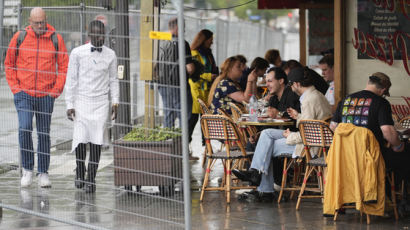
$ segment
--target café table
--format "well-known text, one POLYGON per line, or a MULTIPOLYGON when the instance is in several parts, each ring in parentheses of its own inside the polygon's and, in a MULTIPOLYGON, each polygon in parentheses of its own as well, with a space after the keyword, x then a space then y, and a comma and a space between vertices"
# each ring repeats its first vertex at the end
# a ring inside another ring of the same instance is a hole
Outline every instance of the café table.
POLYGON ((258 117, 258 121, 249 121, 248 117, 241 117, 237 123, 238 123, 240 127, 253 126, 273 126, 271 127, 280 126, 291 126, 295 124, 291 119, 274 119, 267 117, 258 117))

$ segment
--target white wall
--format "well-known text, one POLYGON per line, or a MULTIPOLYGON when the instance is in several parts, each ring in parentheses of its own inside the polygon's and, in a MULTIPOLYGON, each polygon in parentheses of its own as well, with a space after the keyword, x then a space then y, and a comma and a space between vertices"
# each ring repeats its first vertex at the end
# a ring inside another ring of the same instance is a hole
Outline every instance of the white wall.
POLYGON ((403 66, 402 60, 394 60, 393 66, 390 66, 385 63, 378 60, 366 59, 357 59, 357 50, 353 48, 352 40, 354 37, 353 29, 357 26, 357 0, 347 0, 346 30, 346 87, 348 94, 364 88, 370 75, 375 72, 382 72, 388 75, 392 82, 392 86, 390 90, 391 98, 394 101, 396 97, 405 96, 410 96, 410 78, 403 66))

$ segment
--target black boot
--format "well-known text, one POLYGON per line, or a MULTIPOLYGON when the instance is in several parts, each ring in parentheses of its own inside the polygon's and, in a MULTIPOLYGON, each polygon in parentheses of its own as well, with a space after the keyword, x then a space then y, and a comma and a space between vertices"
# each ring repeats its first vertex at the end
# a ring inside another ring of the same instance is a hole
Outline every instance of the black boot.
POLYGON ((85 164, 86 148, 86 144, 79 144, 76 149, 75 151, 76 153, 76 168, 75 187, 78 188, 82 188, 84 187, 85 169, 85 164))
POLYGON ((96 184, 95 179, 97 171, 101 153, 101 145, 90 144, 90 157, 88 165, 87 176, 87 178, 85 188, 85 192, 88 193, 94 193, 96 189, 96 184))
POLYGON ((85 186, 84 188, 86 193, 94 193, 96 189, 95 178, 97 169, 94 164, 90 163, 88 164, 87 177, 85 184, 85 186))

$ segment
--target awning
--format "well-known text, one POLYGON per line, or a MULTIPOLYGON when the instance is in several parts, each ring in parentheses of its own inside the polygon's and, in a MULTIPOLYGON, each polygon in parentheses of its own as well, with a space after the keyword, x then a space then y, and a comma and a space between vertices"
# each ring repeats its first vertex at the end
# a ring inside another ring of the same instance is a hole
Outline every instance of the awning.
POLYGON ((301 4, 307 4, 326 3, 333 3, 333 0, 258 0, 258 9, 292 9, 299 8, 300 3, 301 4))
POLYGON ((305 2, 305 0, 258 0, 258 9, 275 9, 294 8, 299 8, 299 4, 305 2))

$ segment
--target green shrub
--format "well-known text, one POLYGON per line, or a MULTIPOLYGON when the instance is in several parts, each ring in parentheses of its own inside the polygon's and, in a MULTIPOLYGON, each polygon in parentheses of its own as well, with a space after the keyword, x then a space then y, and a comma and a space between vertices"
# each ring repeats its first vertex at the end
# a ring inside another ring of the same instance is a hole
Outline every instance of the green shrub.
POLYGON ((137 127, 124 136, 123 140, 128 141, 162 141, 170 139, 181 136, 181 131, 180 129, 172 128, 167 128, 157 127, 153 129, 151 129, 143 127, 137 127))

